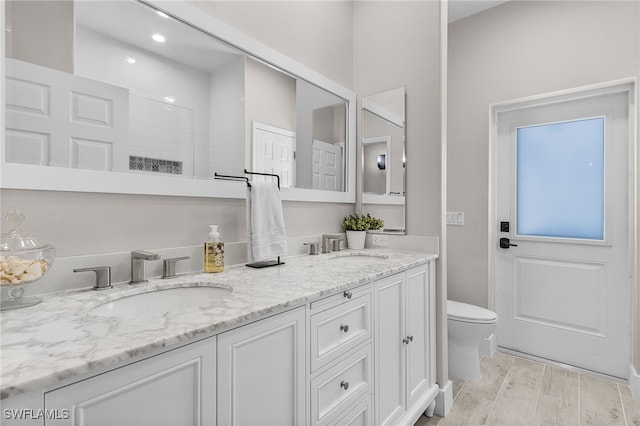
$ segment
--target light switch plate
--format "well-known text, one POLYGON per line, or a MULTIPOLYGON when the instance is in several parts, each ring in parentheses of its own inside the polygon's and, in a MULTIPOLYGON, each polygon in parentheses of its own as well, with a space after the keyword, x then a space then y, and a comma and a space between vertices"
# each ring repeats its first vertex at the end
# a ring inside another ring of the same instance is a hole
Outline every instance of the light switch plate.
POLYGON ((459 226, 463 226, 464 224, 464 212, 449 211, 448 210, 446 214, 447 216, 447 225, 459 226))

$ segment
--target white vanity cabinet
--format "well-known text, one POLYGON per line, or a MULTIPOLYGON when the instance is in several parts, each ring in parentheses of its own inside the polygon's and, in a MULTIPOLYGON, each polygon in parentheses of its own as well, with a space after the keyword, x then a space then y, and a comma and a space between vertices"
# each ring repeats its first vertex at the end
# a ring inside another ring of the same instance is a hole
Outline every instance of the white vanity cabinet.
POLYGON ((46 393, 44 397, 44 424, 48 426, 59 425, 123 426, 164 425, 216 425, 216 338, 212 337, 110 371, 46 393))
POLYGON ((306 307, 301 307, 218 335, 218 425, 305 425, 306 414, 305 369, 306 346, 305 332, 306 307))
POLYGON ((412 423, 425 410, 437 392, 435 381, 435 271, 434 261, 376 281, 374 287, 375 332, 374 336, 375 360, 375 425, 412 423))
POLYGON ((357 287, 305 303, 269 317, 254 311, 255 321, 166 351, 95 374, 3 400, 3 408, 25 409, 42 413, 34 422, 21 422, 8 419, 10 424, 135 426, 152 425, 208 426, 253 425, 412 425, 427 408, 431 409, 438 391, 435 381, 435 260, 357 287))

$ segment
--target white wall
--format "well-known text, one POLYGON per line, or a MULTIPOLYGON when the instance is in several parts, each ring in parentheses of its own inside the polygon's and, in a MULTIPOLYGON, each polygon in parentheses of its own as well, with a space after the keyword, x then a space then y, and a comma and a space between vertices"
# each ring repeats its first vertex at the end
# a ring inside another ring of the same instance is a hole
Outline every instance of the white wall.
MULTIPOLYGON (((636 216, 634 220, 636 235, 636 240, 635 251, 636 255, 635 264, 632 269, 635 279, 635 293, 636 297, 634 315, 634 330, 632 330, 635 341, 635 348, 633 356, 633 364, 637 374, 640 370, 640 286, 638 277, 640 261, 640 247, 638 246, 640 239, 640 230, 638 220, 638 216, 640 211, 639 196, 636 190, 636 197, 635 204, 636 216)), ((637 108, 638 115, 636 124, 638 132, 636 144, 640 144, 640 108, 637 108)), ((637 55, 637 76, 640 76, 640 41, 636 49, 637 55)), ((640 383, 636 382, 634 390, 634 398, 640 398, 640 383)), ((640 172, 636 171, 636 189, 640 188, 640 172)), ((636 164, 640 166, 640 151, 636 147, 637 151, 636 164)), ((640 7, 638 7, 638 22, 640 22, 640 7)), ((640 29, 638 36, 640 39, 640 29)), ((636 93, 640 92, 637 89, 636 93)))
POLYGON ((210 83, 210 97, 209 138, 206 142, 207 155, 209 167, 206 176, 213 176, 217 172, 221 174, 235 175, 242 174, 245 165, 246 139, 246 125, 244 116, 248 106, 247 93, 249 93, 245 76, 247 65, 244 57, 240 57, 219 68, 211 74, 210 83))
POLYGON ((354 76, 352 68, 353 60, 352 5, 350 1, 217 1, 199 1, 187 0, 192 4, 241 31, 329 78, 348 88, 353 87, 354 76))
POLYGON ((6 56, 32 63, 67 72, 73 72, 74 58, 72 43, 74 35, 73 16, 73 3, 69 0, 49 0, 45 1, 2 1, 0 8, 6 6, 6 26, 12 30, 8 32, 3 29, 3 36, 6 36, 6 56), (37 39, 37 43, 30 42, 33 38, 37 39))
MULTIPOLYGON (((407 230, 410 235, 435 236, 440 235, 440 69, 440 42, 439 3, 432 1, 423 2, 403 1, 383 1, 379 2, 354 2, 354 71, 356 92, 362 97, 402 86, 406 87, 407 98, 406 102, 407 140, 406 144, 407 162, 407 230)), ((358 118, 360 127, 362 114, 360 112, 358 118)))
MULTIPOLYGON (((489 104, 512 99, 612 80, 640 75, 640 3, 620 1, 513 1, 449 25, 448 75, 449 81, 448 136, 448 210, 465 212, 465 227, 448 227, 448 288, 450 298, 483 306, 489 306, 488 257, 488 227, 498 224, 488 224, 489 104)), ((640 353, 640 335, 636 326, 636 355, 640 353)))

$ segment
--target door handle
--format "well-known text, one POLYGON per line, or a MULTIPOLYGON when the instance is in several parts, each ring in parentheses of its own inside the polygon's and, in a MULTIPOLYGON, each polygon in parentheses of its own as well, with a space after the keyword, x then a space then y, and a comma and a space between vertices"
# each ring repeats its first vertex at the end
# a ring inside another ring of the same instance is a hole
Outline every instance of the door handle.
POLYGON ((504 238, 500 238, 499 243, 500 248, 507 249, 511 247, 517 247, 517 244, 513 244, 511 243, 509 238, 503 237, 504 238))

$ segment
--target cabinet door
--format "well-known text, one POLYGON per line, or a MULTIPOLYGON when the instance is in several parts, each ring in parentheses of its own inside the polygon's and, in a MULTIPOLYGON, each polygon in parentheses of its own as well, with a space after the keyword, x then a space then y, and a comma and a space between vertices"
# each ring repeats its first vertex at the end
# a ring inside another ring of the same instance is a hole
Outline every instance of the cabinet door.
POLYGON ((305 423, 305 308, 303 307, 229 331, 218 336, 218 424, 225 425, 296 425, 305 423))
POLYGON ((406 337, 405 330, 405 314, 404 310, 405 296, 404 274, 397 274, 375 282, 375 401, 376 425, 394 424, 396 419, 403 415, 405 408, 405 379, 405 344, 402 340, 406 337))
POLYGON ((194 343, 87 379, 45 394, 45 406, 47 415, 55 413, 54 419, 45 419, 45 425, 89 425, 122 426, 165 425, 169 426, 182 425, 215 425, 215 368, 216 338, 212 337, 201 342, 194 343))
POLYGON ((431 306, 434 295, 432 294, 429 277, 429 265, 424 265, 407 271, 406 276, 407 300, 406 308, 407 334, 410 341, 406 346, 407 352, 407 395, 409 408, 415 403, 429 390, 431 383, 431 349, 433 344, 431 331, 431 327, 433 323, 431 306))

